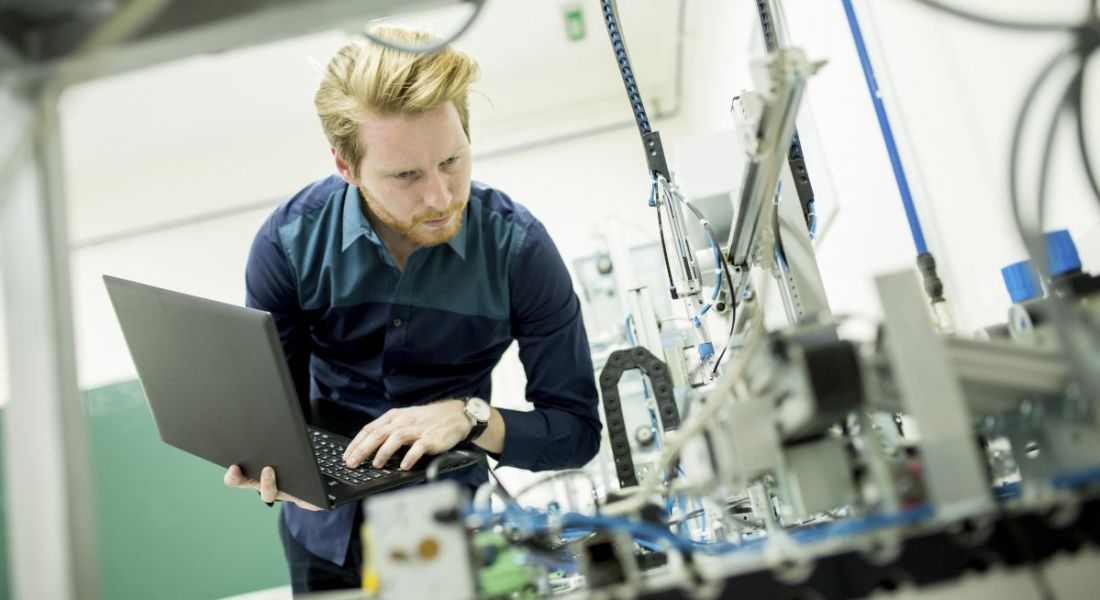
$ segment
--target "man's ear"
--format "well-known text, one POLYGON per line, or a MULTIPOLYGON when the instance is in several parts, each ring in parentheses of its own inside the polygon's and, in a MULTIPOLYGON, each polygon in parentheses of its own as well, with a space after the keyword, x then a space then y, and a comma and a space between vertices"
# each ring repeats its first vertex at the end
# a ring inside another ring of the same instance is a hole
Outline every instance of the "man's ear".
POLYGON ((358 178, 353 173, 348 164, 339 156, 334 148, 329 148, 334 158, 336 167, 340 175, 349 185, 358 186, 358 178))

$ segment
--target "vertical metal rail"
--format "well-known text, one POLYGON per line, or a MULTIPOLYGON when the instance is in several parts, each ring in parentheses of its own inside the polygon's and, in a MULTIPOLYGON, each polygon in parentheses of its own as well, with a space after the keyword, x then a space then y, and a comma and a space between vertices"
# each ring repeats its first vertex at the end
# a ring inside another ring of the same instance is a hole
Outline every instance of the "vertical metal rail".
POLYGON ((61 170, 56 98, 35 86, 25 89, 0 91, 0 102, 9 123, 25 134, 10 148, 0 149, 9 179, 0 183, 0 238, 4 283, 10 386, 10 399, 4 424, 5 486, 9 508, 9 535, 13 572, 13 591, 15 598, 98 598, 99 592, 94 523, 94 500, 85 420, 77 382, 70 291, 69 253, 61 170))
POLYGON ((933 331, 926 317, 927 312, 921 300, 921 291, 913 274, 907 271, 875 278, 884 314, 886 352, 905 412, 917 419, 924 479, 937 514, 944 519, 962 518, 992 510, 993 504, 984 458, 980 456, 962 387, 949 359, 944 341, 933 331))
MULTIPOLYGON (((792 138, 792 142, 788 151, 788 162, 807 228, 812 227, 812 221, 816 212, 814 191, 808 173, 799 135, 796 126, 792 138)), ((766 51, 770 53, 779 50, 780 46, 778 31, 779 24, 777 10, 772 0, 757 0, 758 15, 766 51)))

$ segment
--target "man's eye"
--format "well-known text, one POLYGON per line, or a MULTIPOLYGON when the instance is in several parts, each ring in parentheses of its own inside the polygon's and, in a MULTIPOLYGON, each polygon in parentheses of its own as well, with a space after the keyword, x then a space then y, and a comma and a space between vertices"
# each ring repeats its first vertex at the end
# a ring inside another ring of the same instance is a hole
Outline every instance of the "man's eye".
POLYGON ((395 178, 402 180, 410 180, 415 178, 418 172, 414 171, 404 171, 406 172, 401 172, 394 175, 395 178))
POLYGON ((459 157, 457 156, 453 156, 445 160, 442 164, 441 162, 442 166, 450 166, 454 164, 458 161, 459 157))

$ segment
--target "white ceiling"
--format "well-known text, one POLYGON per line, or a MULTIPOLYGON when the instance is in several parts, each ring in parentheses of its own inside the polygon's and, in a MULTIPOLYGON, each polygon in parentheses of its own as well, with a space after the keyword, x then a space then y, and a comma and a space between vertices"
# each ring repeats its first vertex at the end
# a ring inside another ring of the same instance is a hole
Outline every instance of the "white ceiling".
MULTIPOLYGON (((149 206, 149 198, 125 183, 135 169, 163 174, 157 178, 169 184, 174 177, 183 182, 203 173, 182 171, 176 166, 205 161, 229 170, 241 153, 270 153, 273 164, 294 160, 301 149, 280 147, 280 140, 317 145, 310 153, 320 166, 329 160, 311 103, 319 66, 361 26, 351 23, 346 29, 215 55, 204 55, 84 84, 69 90, 62 104, 63 139, 69 195, 71 238, 78 242, 226 208, 224 194, 208 199, 191 194, 186 201, 149 206)), ((483 73, 471 102, 475 152, 485 152, 615 122, 631 121, 632 117, 596 2, 564 0, 489 1, 477 22, 457 43, 480 61, 483 73), (570 41, 565 34, 564 8, 576 6, 584 12, 587 35, 581 41, 570 41)), ((653 113, 674 108, 678 3, 671 0, 635 0, 620 3, 621 19, 648 110, 653 113)), ((467 7, 455 7, 392 19, 447 35, 468 15, 467 7)), ((234 199, 243 205, 265 199, 264 186, 251 184, 246 177, 234 199)), ((294 190, 272 173, 270 192, 272 196, 294 190)))

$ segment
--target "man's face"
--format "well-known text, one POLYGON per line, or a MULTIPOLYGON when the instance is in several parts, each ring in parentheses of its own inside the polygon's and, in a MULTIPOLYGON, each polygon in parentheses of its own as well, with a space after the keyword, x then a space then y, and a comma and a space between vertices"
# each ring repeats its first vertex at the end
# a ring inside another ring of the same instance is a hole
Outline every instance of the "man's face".
POLYGON ((372 217, 410 241, 428 246, 444 243, 454 237, 461 228, 463 211, 468 201, 471 182, 470 148, 456 108, 449 102, 418 114, 386 116, 370 115, 361 122, 361 142, 366 150, 356 178, 338 157, 337 166, 347 182, 357 185, 372 217))

